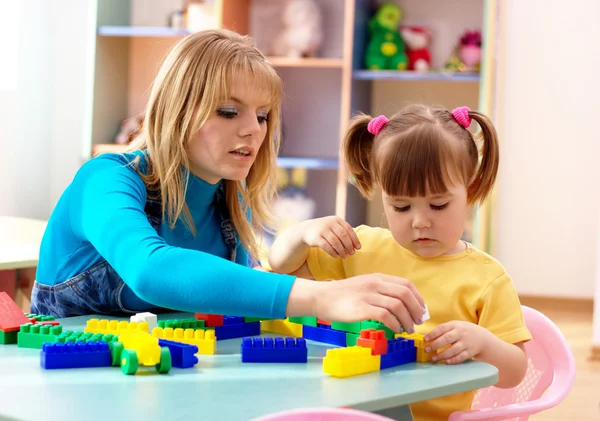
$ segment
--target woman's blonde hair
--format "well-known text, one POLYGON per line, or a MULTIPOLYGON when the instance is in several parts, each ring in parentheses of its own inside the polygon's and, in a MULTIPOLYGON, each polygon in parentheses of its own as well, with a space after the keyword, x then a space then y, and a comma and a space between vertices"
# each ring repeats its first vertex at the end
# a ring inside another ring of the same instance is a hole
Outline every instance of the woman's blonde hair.
POLYGON ((185 202, 185 193, 188 181, 188 171, 182 171, 182 167, 191 168, 186 150, 187 144, 220 104, 229 98, 228 88, 234 75, 245 75, 256 88, 267 92, 271 99, 267 134, 245 181, 223 180, 227 206, 239 240, 253 258, 257 259, 260 251, 255 235, 267 229, 272 220, 269 205, 276 191, 277 154, 279 149, 282 91, 282 82, 275 69, 255 47, 251 38, 223 29, 197 32, 186 37, 174 46, 163 63, 153 84, 140 135, 130 146, 130 150, 147 150, 148 167, 142 177, 149 192, 154 191, 160 192, 163 215, 167 216, 171 229, 182 214, 184 221, 195 236, 196 232, 188 207, 185 202), (250 208, 251 218, 247 217, 250 208))
POLYGON ((451 112, 443 108, 414 104, 404 108, 390 118, 377 135, 371 134, 367 129, 372 117, 363 113, 353 117, 343 143, 343 152, 346 164, 355 184, 364 197, 371 198, 376 183, 389 195, 411 197, 445 193, 448 189, 447 182, 458 181, 467 187, 467 200, 470 205, 484 201, 493 188, 497 175, 499 163, 499 145, 496 131, 491 121, 484 114, 470 110, 467 115, 481 126, 477 141, 471 132, 459 124, 451 112))

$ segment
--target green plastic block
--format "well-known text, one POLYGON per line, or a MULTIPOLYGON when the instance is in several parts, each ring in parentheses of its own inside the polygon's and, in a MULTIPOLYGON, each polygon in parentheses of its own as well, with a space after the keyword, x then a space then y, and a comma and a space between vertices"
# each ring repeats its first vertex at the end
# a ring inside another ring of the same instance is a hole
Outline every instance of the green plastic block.
POLYGON ((361 330, 369 329, 382 330, 385 332, 385 337, 388 339, 394 339, 395 333, 394 331, 393 331, 383 324, 377 321, 373 320, 369 320, 361 322, 361 330))
POLYGON ((309 316, 300 316, 298 317, 291 317, 290 316, 289 321, 293 323, 296 323, 308 326, 317 327, 317 317, 309 316))
POLYGON ((361 322, 353 322, 349 323, 343 322, 332 322, 331 324, 331 328, 335 330, 338 330, 356 334, 359 334, 361 329, 361 322))
POLYGON ((27 313, 26 312, 25 316, 30 319, 32 318, 37 322, 51 321, 55 320, 55 316, 48 316, 35 314, 27 313))
POLYGON ((250 323, 259 321, 274 320, 271 318, 267 318, 249 317, 243 317, 244 324, 245 323, 250 323))
POLYGON ((1 330, 0 331, 0 344, 17 344, 17 337, 18 331, 5 332, 1 330))
POLYGON ((346 345, 347 347, 356 346, 357 339, 361 336, 358 334, 350 333, 346 333, 346 345))
POLYGON ((158 327, 165 329, 166 328, 171 328, 175 329, 179 328, 186 329, 204 329, 205 325, 205 320, 189 319, 174 319, 172 320, 164 320, 158 321, 158 327))
POLYGON ((47 342, 52 343, 57 341, 62 331, 62 326, 52 326, 48 325, 44 326, 28 323, 21 326, 17 336, 18 347, 25 348, 41 349, 43 344, 47 342))

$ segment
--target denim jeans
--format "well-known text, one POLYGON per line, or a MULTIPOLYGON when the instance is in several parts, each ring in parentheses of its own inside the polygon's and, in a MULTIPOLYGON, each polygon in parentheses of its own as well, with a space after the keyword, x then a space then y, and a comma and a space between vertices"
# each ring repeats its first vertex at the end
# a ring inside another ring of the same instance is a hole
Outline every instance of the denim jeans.
MULTIPOLYGON (((41 284, 34 282, 31 301, 31 313, 45 315, 53 315, 59 318, 91 314, 98 314, 115 315, 136 313, 136 311, 129 310, 124 307, 121 300, 121 295, 125 285, 124 281, 105 259, 102 259, 89 268, 67 280, 51 286, 41 284)), ((215 196, 215 204, 221 219, 220 225, 223 238, 230 252, 230 259, 235 262, 237 241, 234 228, 226 205, 223 184, 218 189, 215 196)), ((150 224, 157 230, 161 224, 162 212, 160 197, 153 199, 150 191, 144 208, 150 224)))

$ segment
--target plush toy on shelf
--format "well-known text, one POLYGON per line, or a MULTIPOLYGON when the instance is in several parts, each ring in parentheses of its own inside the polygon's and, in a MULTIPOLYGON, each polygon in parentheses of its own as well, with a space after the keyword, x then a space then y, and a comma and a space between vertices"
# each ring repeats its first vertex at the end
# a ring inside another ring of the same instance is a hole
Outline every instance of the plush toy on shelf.
POLYGON ((408 70, 425 72, 430 70, 431 66, 431 56, 428 48, 431 40, 431 34, 426 28, 419 26, 401 26, 400 31, 401 35, 406 46, 406 50, 408 58, 408 70))
POLYGON ((451 57, 445 66, 446 70, 458 72, 480 72, 482 37, 480 31, 466 31, 461 37, 458 45, 455 49, 451 57))
POLYGON ((405 51, 405 45, 399 32, 398 28, 402 13, 400 8, 394 3, 383 3, 378 9, 375 14, 369 21, 369 29, 370 39, 366 50, 365 63, 366 68, 373 70, 405 70, 408 66, 408 58, 405 51))
POLYGON ((315 0, 286 0, 283 13, 283 18, 284 28, 276 37, 271 46, 270 54, 274 56, 282 56, 298 58, 303 58, 316 57, 323 40, 322 15, 318 5, 315 0))

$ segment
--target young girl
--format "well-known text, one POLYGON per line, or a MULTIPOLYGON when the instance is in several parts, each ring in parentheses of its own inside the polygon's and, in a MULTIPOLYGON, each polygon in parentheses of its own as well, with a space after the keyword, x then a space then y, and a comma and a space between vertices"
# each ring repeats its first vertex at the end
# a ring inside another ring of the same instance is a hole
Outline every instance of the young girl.
POLYGON ((221 30, 194 33, 180 41, 166 58, 153 85, 141 133, 127 154, 105 154, 85 163, 62 195, 51 216, 41 246, 36 282, 32 294, 31 312, 62 317, 90 314, 128 313, 164 309, 233 315, 282 318, 287 316, 308 314, 333 319, 375 318, 396 329, 398 321, 389 315, 398 307, 410 306, 414 321, 420 317, 423 301, 410 281, 391 276, 367 276, 349 280, 349 289, 333 284, 325 286, 310 280, 249 269, 250 260, 256 261, 258 250, 254 235, 264 227, 269 215, 267 206, 274 192, 282 94, 282 83, 276 72, 248 38, 230 31, 221 30), (381 292, 364 289, 365 282, 386 291, 387 311, 370 303, 384 297, 381 292))
MULTIPOLYGON (((424 335, 430 352, 449 346, 434 357, 434 361, 456 364, 472 358, 494 364, 500 372, 497 387, 514 387, 523 379, 527 366, 523 343, 531 338, 523 320, 519 300, 508 274, 499 262, 461 239, 469 206, 483 200, 492 189, 497 173, 499 156, 496 132, 488 118, 463 106, 452 111, 413 104, 403 109, 391 118, 361 115, 354 118, 344 142, 343 150, 348 169, 358 188, 365 197, 370 198, 375 186, 380 187, 389 229, 361 226, 353 230, 348 224, 336 217, 328 217, 304 222, 284 232, 274 243, 268 260, 273 270, 323 280, 338 279, 377 271, 406 278, 413 282, 425 300, 431 317, 415 330, 424 335), (481 155, 468 127, 473 119, 481 126, 481 155)), ((475 392, 468 392, 412 405, 415 420, 445 420, 453 411, 469 409, 475 392)))

